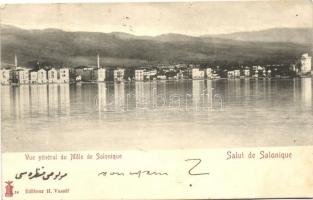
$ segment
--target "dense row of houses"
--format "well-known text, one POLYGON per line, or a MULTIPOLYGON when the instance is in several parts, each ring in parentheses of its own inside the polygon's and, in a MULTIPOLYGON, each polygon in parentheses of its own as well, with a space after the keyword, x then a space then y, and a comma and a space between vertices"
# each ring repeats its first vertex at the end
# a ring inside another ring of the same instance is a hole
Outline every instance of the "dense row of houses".
POLYGON ((18 68, 13 70, 9 69, 1 69, 0 72, 1 84, 37 84, 58 83, 69 83, 70 79, 69 68, 62 68, 58 69, 52 68, 48 70, 45 69, 33 70, 27 68, 19 67, 18 68))
POLYGON ((112 81, 116 82, 127 81, 171 80, 188 79, 213 79, 226 78, 230 79, 237 78, 266 78, 286 76, 295 76, 310 75, 312 70, 311 65, 311 57, 307 54, 303 54, 298 63, 288 66, 276 64, 274 65, 256 66, 249 66, 231 67, 227 68, 218 66, 212 67, 196 65, 190 65, 184 64, 161 66, 149 67, 145 68, 141 67, 135 68, 125 68, 121 67, 111 68, 100 67, 98 55, 98 66, 82 66, 71 68, 61 68, 47 67, 36 70, 32 70, 25 68, 16 66, 14 70, 10 69, 1 69, 1 84, 45 84, 58 83, 81 82, 97 82, 112 81))

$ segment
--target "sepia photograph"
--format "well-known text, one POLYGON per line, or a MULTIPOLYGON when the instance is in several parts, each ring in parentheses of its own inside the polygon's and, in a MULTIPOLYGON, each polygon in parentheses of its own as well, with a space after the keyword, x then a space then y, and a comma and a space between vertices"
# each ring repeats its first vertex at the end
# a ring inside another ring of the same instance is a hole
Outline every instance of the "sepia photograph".
POLYGON ((312 71, 313 19, 312 1, 307 0, 283 0, 279 1, 239 1, 115 3, 37 4, 2 4, 0 15, 1 23, 0 31, 1 127, 1 142, 2 152, 35 152, 117 150, 153 150, 262 147, 312 146, 313 142, 312 71))

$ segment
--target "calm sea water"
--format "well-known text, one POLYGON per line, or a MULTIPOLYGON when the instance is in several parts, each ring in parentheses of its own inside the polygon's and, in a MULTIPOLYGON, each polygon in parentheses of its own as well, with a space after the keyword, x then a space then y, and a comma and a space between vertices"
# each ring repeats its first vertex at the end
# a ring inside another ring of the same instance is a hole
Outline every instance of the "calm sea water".
POLYGON ((308 78, 284 80, 214 80, 139 82, 121 83, 117 84, 107 83, 72 85, 41 85, 1 86, 1 116, 2 146, 4 151, 49 151, 82 150, 155 149, 229 147, 261 146, 313 145, 313 137, 312 79, 308 78))

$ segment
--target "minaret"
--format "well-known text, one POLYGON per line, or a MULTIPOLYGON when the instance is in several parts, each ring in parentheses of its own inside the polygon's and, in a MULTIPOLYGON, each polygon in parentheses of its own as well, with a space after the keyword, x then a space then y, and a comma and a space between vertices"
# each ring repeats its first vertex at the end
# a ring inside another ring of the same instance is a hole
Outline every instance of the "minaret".
POLYGON ((15 56, 15 69, 17 69, 18 63, 16 53, 15 56))
POLYGON ((98 70, 100 67, 100 58, 98 53, 97 55, 97 64, 98 70))

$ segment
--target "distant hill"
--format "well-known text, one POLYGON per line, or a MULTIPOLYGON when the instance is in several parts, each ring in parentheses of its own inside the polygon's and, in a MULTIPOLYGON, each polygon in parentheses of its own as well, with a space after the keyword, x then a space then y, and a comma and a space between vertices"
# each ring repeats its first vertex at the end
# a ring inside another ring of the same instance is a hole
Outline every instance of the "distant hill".
MULTIPOLYGON (((299 40, 298 35, 289 34, 290 30, 288 28, 286 35, 290 35, 290 40, 282 41, 283 36, 265 40, 257 41, 251 41, 253 37, 253 32, 248 34, 250 39, 244 39, 233 38, 234 34, 219 36, 211 36, 195 37, 178 34, 164 34, 156 37, 146 36, 137 36, 125 33, 114 32, 110 33, 86 32, 68 32, 56 29, 32 30, 21 29, 13 26, 1 25, 2 63, 14 63, 14 54, 17 55, 19 64, 30 67, 35 65, 38 61, 44 65, 66 65, 70 66, 89 65, 96 65, 96 56, 98 52, 101 57, 101 64, 108 66, 140 66, 152 64, 185 63, 195 63, 213 65, 228 65, 251 64, 276 63, 285 63, 292 62, 305 52, 311 52, 311 46, 307 43, 299 40)), ((255 38, 260 38, 260 32, 255 32, 255 38)), ((285 28, 280 31, 283 35, 285 28)), ((311 39, 306 36, 306 40, 311 39)))
POLYGON ((287 43, 289 42, 303 44, 313 44, 312 37, 313 33, 313 29, 307 28, 272 28, 274 29, 269 29, 261 31, 247 32, 240 32, 229 34, 212 35, 202 36, 205 37, 214 37, 219 38, 236 40, 245 41, 249 41, 270 42, 282 42, 287 43))

